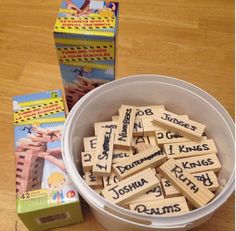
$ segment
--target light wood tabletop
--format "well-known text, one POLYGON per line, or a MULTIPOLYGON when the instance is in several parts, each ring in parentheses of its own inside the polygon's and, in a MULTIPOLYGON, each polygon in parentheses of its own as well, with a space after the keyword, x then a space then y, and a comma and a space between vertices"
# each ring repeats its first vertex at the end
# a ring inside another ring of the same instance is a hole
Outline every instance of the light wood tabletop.
MULTIPOLYGON (((117 78, 135 74, 158 74, 172 76, 192 83, 205 90, 217 99, 226 109, 233 118, 234 116, 234 1, 230 0, 215 1, 207 1, 203 0, 195 1, 182 0, 164 1, 138 0, 134 1, 120 0, 120 7, 117 64, 117 78)), ((47 1, 10 0, 1 2, 0 11, 0 50, 1 54, 0 63, 0 144, 1 150, 0 167, 1 171, 0 180, 0 229, 6 231, 16 230, 21 231, 27 230, 16 214, 15 187, 15 168, 12 103, 12 96, 54 89, 63 89, 53 39, 53 28, 61 0, 47 1)), ((197 231, 204 230, 213 231, 234 230, 234 196, 231 196, 228 201, 217 210, 209 221, 193 230, 197 231)), ((58 230, 88 230, 101 231, 105 230, 95 219, 85 204, 84 214, 85 218, 85 223, 57 229, 58 230)))

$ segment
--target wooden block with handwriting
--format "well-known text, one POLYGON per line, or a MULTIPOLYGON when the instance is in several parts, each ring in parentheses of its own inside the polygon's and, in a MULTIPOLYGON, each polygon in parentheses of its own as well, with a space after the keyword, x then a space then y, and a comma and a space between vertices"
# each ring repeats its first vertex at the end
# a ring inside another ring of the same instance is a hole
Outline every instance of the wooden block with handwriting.
POLYGON ((127 205, 136 203, 143 202, 159 200, 164 199, 164 195, 160 182, 157 186, 143 194, 134 198, 131 200, 126 202, 125 204, 127 204, 127 205))
MULTIPOLYGON (((217 178, 217 177, 213 171, 205 171, 207 172, 192 173, 191 175, 194 177, 203 185, 208 189, 213 192, 217 190, 219 188, 219 184, 217 178)), ((162 178, 161 180, 164 192, 165 193, 165 197, 175 197, 181 195, 180 191, 168 180, 166 178, 162 178)))
POLYGON ((126 147, 126 149, 114 148, 113 151, 113 156, 112 163, 114 164, 126 159, 127 159, 133 156, 133 153, 132 148, 127 149, 126 147))
POLYGON ((119 182, 119 180, 117 176, 112 172, 111 173, 109 176, 103 176, 103 180, 104 188, 108 187, 115 184, 119 182))
POLYGON ((142 121, 142 119, 140 118, 137 119, 137 117, 134 122, 133 132, 133 136, 144 136, 144 129, 142 121))
POLYGON ((204 206, 214 198, 214 194, 205 187, 200 183, 188 172, 179 164, 173 159, 169 159, 169 160, 159 167, 159 172, 165 176, 186 198, 197 208, 204 206))
MULTIPOLYGON (((136 136, 138 137, 133 137, 132 144, 133 149, 134 153, 135 154, 139 152, 140 152, 140 145, 144 145, 148 146, 149 144, 150 148, 152 146, 157 146, 156 140, 155 136, 136 136)), ((141 148, 143 147, 145 146, 141 146, 141 148)))
POLYGON ((136 136, 153 136, 155 135, 155 131, 160 130, 163 128, 152 123, 153 119, 152 117, 146 117, 148 118, 143 117, 145 118, 136 118, 134 123, 133 134, 134 138, 136 136))
POLYGON ((136 107, 136 118, 153 117, 156 113, 160 112, 165 111, 164 105, 153 105, 151 106, 146 106, 136 107))
MULTIPOLYGON (((156 123, 154 126, 153 121, 153 116, 151 117, 136 117, 134 125, 133 136, 155 136, 156 131, 163 130, 163 128, 162 127, 157 125, 156 123)), ((182 115, 179 117, 186 119, 188 119, 188 116, 186 115, 182 115)), ((161 111, 163 111, 162 109, 161 111)))
POLYGON ((97 137, 95 136, 91 137, 85 137, 83 138, 84 146, 84 151, 89 151, 87 152, 94 151, 96 150, 97 141, 97 137))
POLYGON ((94 161, 92 170, 95 175, 99 175, 106 176, 110 174, 111 173, 111 169, 113 153, 113 147, 115 134, 115 130, 114 129, 110 127, 111 128, 101 128, 98 133, 98 137, 96 150, 94 156, 94 161))
POLYGON ((102 191, 102 195, 108 200, 113 203, 118 204, 122 204, 148 191, 158 185, 159 182, 152 170, 148 168, 121 181, 116 184, 113 185, 106 188, 102 191))
POLYGON ((120 148, 124 147, 125 148, 129 148, 131 145, 132 139, 132 135, 134 124, 135 119, 136 107, 132 106, 124 105, 122 105, 119 111, 119 116, 117 129, 115 139, 114 144, 116 148, 120 148))
MULTIPOLYGON (((192 140, 188 138, 174 132, 168 130, 162 129, 164 130, 159 130, 155 132, 155 134, 156 140, 158 145, 174 143, 189 142, 193 141, 192 140)), ((204 140, 207 139, 205 132, 200 140, 204 140)))
POLYGON ((88 152, 81 152, 81 156, 83 171, 87 171, 92 169, 93 165, 94 153, 96 151, 88 151, 90 152, 86 151, 88 152))
POLYGON ((113 169, 119 179, 123 179, 133 174, 146 168, 156 167, 160 165, 165 162, 166 158, 166 156, 157 146, 148 149, 129 158, 123 161, 121 161, 113 165, 113 169))
POLYGON ((163 130, 159 130, 155 132, 156 138, 158 144, 175 143, 191 141, 191 140, 176 133, 168 130, 162 129, 163 130))
POLYGON ((130 204, 130 209, 131 211, 135 211, 138 213, 148 215, 154 215, 171 216, 180 215, 189 212, 189 210, 185 197, 181 196, 182 197, 178 197, 165 199, 154 201, 137 203, 135 204, 130 204))
POLYGON ((217 178, 216 174, 212 171, 206 171, 204 172, 194 173, 190 174, 193 176, 201 183, 207 188, 211 191, 216 191, 219 187, 218 179, 217 178))
POLYGON ((157 145, 155 136, 136 136, 138 137, 133 137, 132 144, 131 146, 135 146, 134 147, 139 144, 150 144, 154 146, 156 146, 157 145))
POLYGON ((217 154, 208 154, 206 155, 198 156, 180 159, 178 159, 176 160, 179 165, 180 163, 181 167, 182 167, 190 173, 195 173, 199 172, 210 171, 219 172, 220 168, 221 170, 221 165, 219 160, 216 155, 217 154))
MULTIPOLYGON (((150 195, 151 197, 151 195, 155 197, 157 199, 164 199, 163 189, 162 188, 161 184, 160 182, 157 186, 146 192, 146 195, 150 195)), ((158 177, 157 178, 158 180, 158 177)))
POLYGON ((180 196, 182 195, 180 191, 167 179, 164 177, 165 178, 161 178, 161 182, 166 199, 167 198, 180 196))
POLYGON ((164 150, 167 155, 167 158, 181 158, 195 156, 213 153, 217 153, 217 149, 213 140, 214 139, 208 139, 198 142, 185 142, 168 144, 164 144, 164 150))
POLYGON ((98 136, 98 134, 101 128, 108 128, 115 129, 116 131, 117 127, 117 121, 107 121, 105 122, 98 122, 94 123, 94 128, 95 136, 98 136))
POLYGON ((93 188, 99 188, 103 187, 103 183, 102 178, 101 176, 97 176, 93 174, 93 173, 90 169, 89 171, 85 171, 84 174, 84 179, 87 184, 93 188))
POLYGON ((167 111, 164 112, 158 113, 154 116, 153 120, 153 124, 159 126, 163 127, 165 129, 175 132, 179 134, 187 137, 193 140, 200 141, 203 133, 206 126, 198 122, 189 119, 181 118, 181 116, 167 111))

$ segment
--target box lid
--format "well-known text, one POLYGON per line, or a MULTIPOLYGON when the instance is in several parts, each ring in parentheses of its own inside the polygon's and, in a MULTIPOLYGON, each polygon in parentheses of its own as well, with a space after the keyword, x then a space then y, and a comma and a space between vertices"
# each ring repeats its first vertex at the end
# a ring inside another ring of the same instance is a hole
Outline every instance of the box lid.
POLYGON ((78 34, 79 35, 89 35, 110 37, 114 37, 116 33, 117 25, 118 3, 114 2, 110 2, 90 0, 64 0, 61 5, 57 19, 54 28, 54 33, 78 34))

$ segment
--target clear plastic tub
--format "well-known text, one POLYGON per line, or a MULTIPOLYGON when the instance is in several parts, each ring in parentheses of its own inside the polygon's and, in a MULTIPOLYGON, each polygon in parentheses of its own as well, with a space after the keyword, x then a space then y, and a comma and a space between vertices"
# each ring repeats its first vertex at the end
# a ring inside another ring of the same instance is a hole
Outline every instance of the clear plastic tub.
POLYGON ((97 88, 86 95, 73 107, 67 118, 63 135, 63 157, 69 174, 77 188, 79 193, 87 202, 96 218, 106 229, 114 231, 148 230, 188 230, 201 224, 209 219, 217 208, 219 208, 230 196, 234 190, 234 160, 235 156, 234 147, 234 124, 230 116, 221 104, 206 92, 191 84, 177 79, 164 76, 148 75, 133 76, 114 81, 97 88), (146 215, 135 213, 110 203, 93 191, 83 180, 78 171, 80 171, 80 152, 83 151, 83 137, 89 136, 93 136, 93 123, 97 121, 103 121, 110 120, 112 115, 116 114, 121 104, 127 104, 140 106, 148 105, 163 104, 169 110, 181 114, 188 114, 191 119, 201 122, 207 126, 206 130, 207 136, 213 138, 218 149, 218 155, 222 164, 222 168, 219 174, 219 179, 220 187, 214 200, 205 206, 183 215, 168 217, 146 215))

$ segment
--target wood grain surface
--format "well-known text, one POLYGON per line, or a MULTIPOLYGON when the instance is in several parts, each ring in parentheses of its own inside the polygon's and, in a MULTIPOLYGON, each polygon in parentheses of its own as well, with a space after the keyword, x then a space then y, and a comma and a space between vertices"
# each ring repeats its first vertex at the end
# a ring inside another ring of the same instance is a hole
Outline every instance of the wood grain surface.
MULTIPOLYGON (((201 0, 196 1, 180 0, 166 1, 154 0, 120 0, 120 9, 117 66, 117 77, 119 78, 130 75, 147 73, 173 76, 190 82, 204 89, 216 98, 228 111, 234 118, 234 0, 213 0, 209 1, 201 0)), ((15 194, 15 164, 13 148, 13 131, 12 96, 52 89, 62 88, 62 84, 57 61, 52 32, 61 0, 48 1, 44 0, 35 1, 25 0, 10 0, 6 1, 0 0, 0 50, 1 54, 0 63, 0 145, 1 149, 0 164, 1 173, 0 178, 0 230, 9 231, 15 230, 22 231, 27 230, 16 215, 15 194)), ((234 195, 225 204, 215 212, 210 221, 193 230, 196 231, 204 230, 213 231, 229 231, 234 230, 234 195)), ((84 205, 85 223, 62 228, 55 230, 82 230, 101 231, 105 230, 94 218, 86 205, 84 205)))

